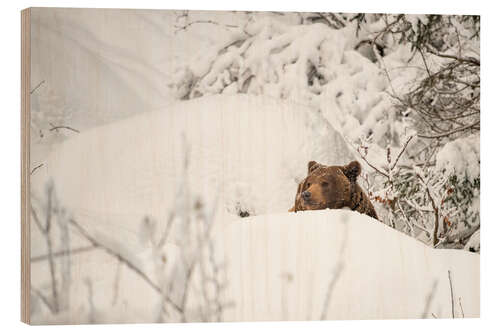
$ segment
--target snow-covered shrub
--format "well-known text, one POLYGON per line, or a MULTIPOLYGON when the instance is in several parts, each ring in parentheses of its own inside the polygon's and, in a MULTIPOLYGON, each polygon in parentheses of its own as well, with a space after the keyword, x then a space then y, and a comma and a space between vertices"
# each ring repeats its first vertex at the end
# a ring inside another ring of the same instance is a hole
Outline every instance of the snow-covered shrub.
POLYGON ((468 137, 457 139, 446 144, 439 152, 436 157, 436 170, 442 171, 448 178, 448 182, 451 192, 444 204, 456 207, 458 212, 454 226, 457 232, 465 232, 467 237, 471 235, 470 230, 475 230, 479 225, 479 207, 480 173, 479 134, 475 134, 468 137))
POLYGON ((336 130, 344 129, 346 133, 353 132, 351 137, 355 138, 361 133, 378 133, 376 126, 378 121, 388 120, 384 112, 390 107, 390 100, 382 92, 389 86, 378 66, 355 49, 357 41, 362 36, 350 38, 356 34, 354 26, 338 31, 322 23, 308 24, 296 24, 275 19, 271 16, 251 18, 242 26, 240 31, 235 32, 209 50, 205 50, 191 61, 177 70, 170 85, 178 99, 190 99, 213 94, 244 93, 270 96, 279 99, 284 99, 320 110, 336 130))
MULTIPOLYGON (((448 150, 445 145, 479 131, 479 17, 469 16, 350 14, 312 13, 303 14, 299 20, 283 20, 284 16, 297 17, 296 13, 278 15, 250 14, 232 29, 223 40, 179 68, 170 85, 179 99, 191 99, 207 95, 244 93, 270 96, 308 106, 321 113, 331 126, 341 132, 364 163, 364 184, 373 200, 378 202, 384 222, 433 245, 442 244, 456 247, 457 238, 462 246, 467 239, 452 237, 452 232, 469 235, 470 227, 478 222, 479 174, 472 176, 437 165, 448 150)), ((479 135, 470 138, 470 146, 478 151, 479 135)), ((479 156, 471 163, 479 170, 479 156)))

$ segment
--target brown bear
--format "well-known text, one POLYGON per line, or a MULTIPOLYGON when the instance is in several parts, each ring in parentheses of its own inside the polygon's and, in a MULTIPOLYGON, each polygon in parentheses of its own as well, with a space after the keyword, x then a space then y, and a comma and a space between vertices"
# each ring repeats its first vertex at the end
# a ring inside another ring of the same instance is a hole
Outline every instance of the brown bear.
POLYGON ((294 205, 289 211, 294 212, 303 210, 338 209, 346 207, 358 212, 372 217, 378 219, 376 212, 368 197, 357 183, 357 178, 360 174, 361 170, 361 164, 357 161, 353 161, 345 166, 327 166, 323 165, 311 160, 308 164, 308 176, 299 184, 294 205))

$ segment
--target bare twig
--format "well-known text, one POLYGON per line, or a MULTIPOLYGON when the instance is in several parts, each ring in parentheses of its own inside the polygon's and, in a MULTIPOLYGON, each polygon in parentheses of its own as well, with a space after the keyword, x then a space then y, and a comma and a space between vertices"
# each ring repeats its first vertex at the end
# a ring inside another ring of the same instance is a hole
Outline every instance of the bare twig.
POLYGON ((42 302, 51 312, 51 313, 55 313, 55 311, 52 305, 48 299, 37 289, 33 286, 30 287, 30 288, 33 293, 38 297, 39 297, 42 302))
POLYGON ((37 169, 41 168, 44 164, 42 163, 38 165, 31 170, 30 175, 34 175, 33 174, 37 169))
POLYGON ((88 278, 84 280, 87 287, 88 296, 87 297, 88 302, 89 306, 89 322, 91 323, 95 323, 95 316, 96 312, 95 311, 95 307, 93 297, 93 286, 92 281, 88 278))
POLYGON ((223 286, 218 280, 219 270, 218 264, 216 263, 215 256, 215 251, 213 241, 210 241, 208 245, 209 251, 209 261, 212 267, 213 275, 212 281, 215 286, 215 294, 214 301, 216 309, 215 310, 217 321, 221 321, 222 317, 223 305, 220 300, 220 296, 222 292, 223 286))
POLYGON ((366 162, 368 166, 369 166, 377 172, 382 175, 386 177, 387 178, 389 178, 389 176, 386 172, 382 171, 370 163, 362 153, 361 154, 360 148, 357 148, 357 151, 362 159, 366 162))
POLYGON ((159 241, 157 246, 158 248, 162 248, 167 240, 171 230, 175 217, 174 211, 173 209, 169 215, 165 229, 159 241))
POLYGON ((394 162, 390 167, 391 170, 395 168, 400 158, 406 149, 409 143, 413 138, 413 136, 410 136, 407 140, 402 148, 398 154, 394 162))
POLYGON ((428 183, 424 181, 424 180, 421 175, 417 172, 416 174, 418 179, 420 180, 425 187, 427 193, 431 202, 433 208, 435 223, 434 221, 433 240, 433 245, 434 247, 439 244, 438 243, 439 218, 439 209, 435 201, 435 200, 430 191, 428 183))
POLYGON ((182 30, 186 30, 191 26, 195 24, 210 24, 220 26, 226 28, 238 28, 238 26, 237 25, 223 24, 220 23, 212 20, 195 20, 197 21, 193 21, 182 26, 176 25, 174 27, 178 29, 173 33, 176 33, 182 30))
POLYGON ((344 256, 347 247, 348 235, 348 230, 349 230, 345 224, 347 223, 344 218, 340 220, 344 225, 344 233, 343 238, 338 255, 337 262, 334 267, 331 279, 329 283, 323 304, 322 312, 320 319, 325 320, 328 313, 330 301, 333 291, 345 267, 344 256))
POLYGON ((60 129, 64 129, 72 131, 78 133, 80 133, 80 131, 71 127, 63 125, 59 125, 57 126, 51 123, 50 122, 51 128, 50 127, 49 131, 58 131, 60 129))
POLYGON ((52 295, 53 308, 56 313, 59 312, 58 295, 57 284, 55 274, 55 264, 53 254, 52 239, 50 233, 52 224, 53 198, 53 184, 49 184, 47 191, 46 222, 44 236, 46 241, 47 249, 47 258, 49 263, 49 267, 51 279, 52 295))
POLYGON ((319 12, 318 13, 314 13, 318 15, 320 19, 323 19, 330 28, 337 29, 337 30, 342 28, 345 27, 345 23, 340 20, 332 13, 327 13, 327 14, 319 12))
POLYGON ((398 163, 399 160, 408 146, 408 145, 413 137, 414 136, 410 136, 406 141, 403 147, 399 152, 398 155, 394 161, 394 162, 390 167, 391 170, 395 168, 398 163))
POLYGON ((480 66, 480 60, 476 59, 472 57, 467 57, 465 58, 453 55, 440 53, 430 49, 431 48, 427 48, 426 51, 434 55, 439 57, 452 59, 457 61, 459 62, 463 62, 472 64, 476 66, 480 66))
POLYGON ((32 94, 41 86, 45 83, 45 80, 43 80, 29 92, 31 93, 29 94, 32 94))
POLYGON ((113 286, 113 293, 111 305, 115 305, 118 299, 119 290, 119 286, 121 271, 122 262, 119 260, 117 260, 117 264, 115 278, 113 286))
POLYGON ((37 214, 32 205, 31 208, 31 213, 33 217, 33 220, 41 232, 44 234, 46 233, 46 231, 45 227, 43 227, 37 214))
POLYGON ((461 297, 459 297, 459 304, 461 311, 462 318, 464 318, 464 313, 461 300, 461 297))
MULTIPOLYGON (((185 321, 186 317, 185 308, 186 307, 189 293, 189 286, 194 274, 193 273, 195 268, 198 263, 200 258, 199 257, 192 259, 186 270, 186 275, 184 283, 184 291, 180 307, 182 316, 182 320, 185 321)), ((193 253, 200 253, 202 249, 206 243, 209 239, 213 225, 214 217, 215 216, 217 197, 212 211, 209 217, 205 217, 206 226, 203 237, 199 240, 197 246, 197 250, 193 253)))
POLYGON ((421 55, 425 68, 429 78, 430 77, 432 76, 429 68, 425 57, 423 53, 423 52, 420 47, 417 47, 417 51, 418 50, 420 55, 421 55))
POLYGON ((430 309, 431 304, 435 296, 435 294, 437 289, 438 281, 436 280, 434 280, 431 290, 427 296, 425 305, 424 310, 421 316, 422 319, 427 318, 428 313, 430 309))
POLYGON ((450 135, 454 134, 458 132, 464 131, 468 129, 474 128, 480 124, 480 122, 479 120, 475 122, 475 123, 467 125, 464 126, 441 134, 429 135, 418 134, 418 137, 428 139, 434 139, 439 138, 446 137, 450 135))
POLYGON ((375 36, 372 41, 372 48, 375 56, 383 69, 388 81, 390 87, 393 94, 396 95, 396 93, 394 87, 393 87, 389 72, 387 68, 383 59, 378 52, 377 47, 377 39, 378 39, 390 30, 390 28, 399 22, 404 16, 405 15, 398 15, 396 19, 392 22, 391 23, 387 23, 386 27, 375 36))
MULTIPOLYGON (((96 248, 96 247, 92 245, 93 246, 86 246, 73 249, 69 250, 65 250, 52 253, 52 257, 54 258, 82 253, 97 249, 96 248)), ((47 260, 49 257, 48 253, 44 255, 41 255, 33 257, 30 260, 32 263, 47 260)))
POLYGON ((413 229, 412 224, 406 215, 399 201, 400 200, 396 200, 396 203, 404 218, 406 224, 409 230, 409 233, 412 237, 414 232, 413 229))
POLYGON ((455 310, 454 297, 452 281, 451 275, 451 271, 449 270, 448 269, 448 274, 450 289, 451 300, 451 304, 452 318, 455 318, 455 310))
POLYGON ((325 320, 328 313, 328 311, 331 295, 343 271, 344 267, 345 266, 343 260, 336 265, 332 278, 329 283, 324 301, 324 302, 321 315, 321 320, 325 320))

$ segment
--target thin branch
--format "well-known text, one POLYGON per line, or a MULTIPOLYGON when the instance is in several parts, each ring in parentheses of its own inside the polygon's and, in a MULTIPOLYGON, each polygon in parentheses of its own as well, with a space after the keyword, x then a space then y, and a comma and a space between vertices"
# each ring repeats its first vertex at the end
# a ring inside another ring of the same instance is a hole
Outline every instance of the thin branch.
POLYGON ((31 170, 30 175, 34 175, 33 174, 37 169, 41 168, 44 164, 42 163, 38 165, 31 170))
POLYGON ((120 260, 117 260, 117 265, 114 283, 113 286, 113 290, 112 305, 115 305, 118 299, 119 289, 120 276, 122 263, 120 260))
POLYGON ((55 311, 49 301, 39 290, 32 286, 30 288, 33 293, 38 297, 39 297, 43 304, 44 304, 54 315, 55 311))
POLYGON ((87 291, 88 293, 87 298, 89 306, 89 322, 91 323, 95 323, 95 306, 93 298, 93 293, 94 295, 92 281, 88 278, 84 280, 87 287, 87 291))
POLYGON ((398 15, 398 17, 391 23, 386 23, 386 27, 382 30, 373 38, 372 43, 372 48, 374 53, 377 60, 380 64, 385 73, 386 76, 390 87, 393 94, 396 95, 396 93, 394 87, 393 87, 389 72, 382 57, 381 57, 376 48, 377 44, 377 39, 379 38, 389 31, 391 27, 398 23, 404 16, 405 15, 398 15))
POLYGON ((413 138, 415 136, 410 136, 407 140, 402 148, 398 154, 394 162, 390 167, 391 170, 393 170, 397 164, 400 158, 406 149, 409 143, 413 138))
POLYGON ((339 279, 344 268, 344 263, 345 262, 341 261, 337 264, 335 271, 333 272, 333 276, 329 283, 327 290, 327 292, 325 298, 321 315, 321 320, 325 320, 328 313, 329 304, 331 296, 332 293, 339 279))
POLYGON ((332 20, 336 22, 340 27, 340 28, 344 28, 346 25, 345 23, 336 16, 336 14, 332 13, 331 16, 332 20))
POLYGON ((458 132, 464 131, 468 129, 473 129, 480 124, 480 120, 479 120, 475 122, 475 123, 464 126, 441 134, 432 135, 428 135, 418 134, 418 137, 428 139, 433 139, 445 137, 449 136, 458 132))
POLYGON ((423 53, 423 52, 420 47, 417 47, 417 51, 418 50, 420 55, 421 55, 425 68, 429 78, 433 77, 432 76, 430 71, 425 57, 423 53))
POLYGON ((71 127, 63 125, 59 125, 57 126, 51 123, 49 124, 52 126, 49 130, 49 131, 53 131, 56 130, 56 131, 60 129, 64 129, 72 131, 78 133, 80 133, 80 131, 71 127))
MULTIPOLYGON (((196 266, 198 264, 199 258, 194 258, 188 266, 184 283, 184 291, 180 307, 181 311, 180 311, 183 315, 183 321, 185 321, 185 308, 187 304, 189 289, 188 287, 193 276, 193 273, 196 266)), ((207 225, 202 238, 198 242, 196 251, 193 253, 201 253, 201 251, 205 245, 205 243, 209 240, 215 216, 217 197, 213 208, 208 218, 204 217, 207 225)))
POLYGON ((166 226, 164 231, 159 241, 157 246, 158 248, 162 248, 167 240, 171 230, 175 217, 174 210, 172 210, 168 218, 166 226))
POLYGON ((366 162, 368 166, 369 166, 377 172, 382 175, 386 177, 387 178, 389 178, 389 175, 386 173, 382 171, 370 163, 360 151, 360 150, 358 147, 357 151, 362 159, 366 162))
POLYGON ((400 200, 396 200, 396 203, 404 218, 404 220, 409 230, 410 235, 413 236, 413 228, 411 223, 410 222, 410 221, 406 215, 399 201, 400 200))
POLYGON ((30 91, 30 95, 34 93, 39 87, 45 83, 45 80, 42 80, 41 82, 30 91))
POLYGON ((329 283, 323 304, 322 312, 320 319, 325 320, 328 313, 331 296, 336 285, 345 267, 344 256, 347 247, 348 235, 348 229, 346 225, 345 226, 346 221, 342 221, 344 224, 344 234, 342 242, 340 246, 340 250, 338 252, 337 262, 334 267, 331 279, 329 283))
POLYGON ((467 57, 465 58, 453 55, 440 53, 427 48, 426 51, 434 55, 439 57, 452 59, 457 61, 460 62, 470 63, 477 66, 480 66, 480 60, 471 57, 467 57))
POLYGON ((211 24, 227 28, 238 28, 238 26, 236 25, 222 24, 218 22, 211 20, 198 20, 186 24, 182 26, 176 25, 174 27, 178 29, 173 33, 176 33, 182 30, 186 30, 191 26, 195 24, 211 24))
MULTIPOLYGON (((86 252, 93 250, 97 249, 96 248, 93 244, 92 246, 86 246, 73 249, 69 250, 65 250, 52 253, 52 257, 55 258, 63 256, 69 256, 71 255, 78 254, 86 252)), ((46 254, 45 255, 41 255, 33 257, 30 260, 32 263, 46 260, 50 257, 48 256, 50 255, 46 254)))
POLYGON ((422 319, 427 318, 428 313, 436 293, 438 282, 437 280, 434 280, 431 290, 426 299, 424 310, 421 316, 422 319))
POLYGON ((450 288, 451 302, 452 318, 455 318, 455 309, 453 289, 451 274, 451 272, 452 271, 448 270, 448 275, 450 288))
POLYGON ((434 212, 434 216, 435 222, 434 220, 433 241, 433 245, 435 248, 438 244, 438 240, 439 220, 439 210, 434 198, 433 197, 430 191, 429 186, 424 180, 418 172, 416 174, 418 178, 422 183, 425 187, 433 208, 434 212))
POLYGON ((33 218, 33 220, 42 233, 42 234, 46 234, 47 231, 46 230, 42 225, 36 212, 33 207, 32 205, 31 207, 31 211, 33 218))
POLYGON ((58 296, 57 283, 55 275, 55 264, 53 256, 53 252, 52 239, 50 233, 52 223, 53 197, 53 191, 54 189, 52 185, 50 185, 47 190, 48 197, 47 198, 46 221, 45 232, 44 237, 45 235, 48 255, 47 253, 51 280, 52 292, 53 302, 53 306, 55 313, 59 312, 59 303, 58 296))

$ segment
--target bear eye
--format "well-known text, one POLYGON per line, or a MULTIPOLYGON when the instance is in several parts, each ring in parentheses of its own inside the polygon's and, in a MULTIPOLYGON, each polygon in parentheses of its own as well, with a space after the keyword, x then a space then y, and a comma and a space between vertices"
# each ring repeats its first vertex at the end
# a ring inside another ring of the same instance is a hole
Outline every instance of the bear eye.
POLYGON ((327 187, 329 185, 328 182, 322 182, 321 185, 323 187, 327 187))
POLYGON ((306 185, 306 188, 309 188, 311 184, 309 181, 306 185))

